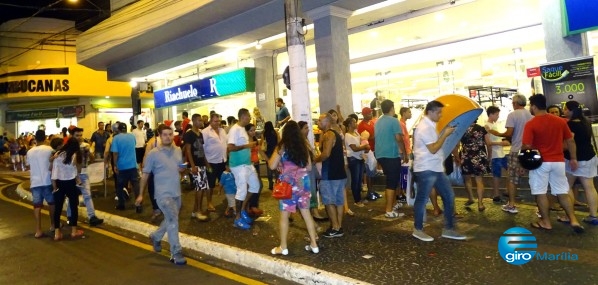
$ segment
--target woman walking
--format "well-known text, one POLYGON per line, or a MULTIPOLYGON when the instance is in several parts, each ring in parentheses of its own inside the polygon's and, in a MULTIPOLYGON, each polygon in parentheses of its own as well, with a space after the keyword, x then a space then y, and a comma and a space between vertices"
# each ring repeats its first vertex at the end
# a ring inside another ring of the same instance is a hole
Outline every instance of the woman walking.
POLYGON ((287 237, 289 228, 289 217, 290 213, 294 213, 298 208, 305 222, 310 238, 310 244, 305 246, 305 250, 315 253, 319 252, 314 221, 310 213, 310 205, 311 189, 309 173, 312 167, 311 163, 312 159, 309 150, 298 125, 295 121, 288 121, 283 130, 281 141, 276 148, 268 163, 270 169, 277 169, 281 164, 282 168, 280 176, 280 180, 290 184, 292 187, 292 198, 279 201, 281 213, 280 222, 280 245, 271 250, 272 255, 288 255, 287 237))
POLYGON ((56 226, 54 240, 62 240, 62 233, 60 227, 60 217, 62 212, 62 208, 66 197, 68 197, 68 201, 71 212, 71 217, 69 217, 69 224, 71 227, 71 238, 79 238, 83 236, 83 231, 77 229, 78 211, 78 191, 76 187, 79 175, 81 169, 82 157, 78 140, 72 136, 53 157, 51 178, 52 180, 53 194, 55 202, 54 223, 56 226))
POLYGON ((488 171, 488 166, 489 166, 486 147, 490 144, 490 139, 486 143, 485 139, 487 132, 485 128, 474 122, 467 130, 461 140, 461 155, 460 159, 461 163, 461 167, 464 177, 465 187, 468 192, 469 198, 465 205, 469 206, 475 203, 473 197, 473 192, 471 178, 474 177, 476 185, 478 200, 478 211, 484 211, 485 207, 483 203, 483 198, 484 186, 482 178, 488 171))

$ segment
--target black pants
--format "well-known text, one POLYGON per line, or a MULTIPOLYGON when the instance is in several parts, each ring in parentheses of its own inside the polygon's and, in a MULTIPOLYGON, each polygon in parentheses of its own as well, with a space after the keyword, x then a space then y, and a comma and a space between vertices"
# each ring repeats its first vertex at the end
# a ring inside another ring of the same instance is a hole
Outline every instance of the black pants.
POLYGON ((79 202, 78 197, 79 193, 76 187, 76 183, 75 179, 63 181, 64 180, 56 180, 56 182, 58 189, 53 195, 55 201, 54 224, 58 229, 60 222, 60 218, 62 213, 65 197, 68 197, 70 210, 71 210, 71 217, 69 217, 69 224, 72 226, 77 226, 78 214, 78 204, 79 202))
POLYGON ((159 210, 159 208, 155 199, 155 194, 154 196, 155 191, 154 178, 153 172, 149 174, 148 183, 148 189, 149 195, 152 205, 153 210, 159 210))

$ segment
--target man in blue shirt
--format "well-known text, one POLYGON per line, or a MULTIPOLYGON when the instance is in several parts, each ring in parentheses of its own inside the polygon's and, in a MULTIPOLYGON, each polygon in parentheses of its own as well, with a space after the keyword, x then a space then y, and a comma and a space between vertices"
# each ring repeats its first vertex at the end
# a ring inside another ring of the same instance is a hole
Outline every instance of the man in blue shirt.
POLYGON ((282 127, 289 119, 290 121, 290 114, 282 98, 277 98, 276 105, 276 106, 280 108, 276 113, 276 120, 277 124, 275 125, 278 127, 282 127))
MULTIPOLYGON (((393 211, 393 206, 396 201, 396 196, 395 191, 399 185, 400 179, 401 160, 400 153, 406 153, 404 143, 402 130, 398 119, 394 117, 395 113, 394 103, 390 100, 384 100, 381 104, 381 108, 383 115, 379 118, 375 124, 375 155, 379 164, 381 165, 386 177, 386 212, 385 217, 390 218, 396 218, 400 216, 397 212, 393 211)), ((409 155, 403 155, 403 163, 409 163, 409 155)))
POLYGON ((114 167, 114 171, 117 176, 117 183, 116 192, 118 199, 118 203, 116 207, 117 210, 125 210, 125 195, 123 188, 130 182, 132 185, 135 196, 139 196, 139 178, 137 170, 137 166, 135 148, 136 140, 133 134, 127 133, 127 125, 124 123, 119 123, 118 128, 119 134, 118 136, 114 136, 110 150, 113 154, 113 157, 116 164, 114 167))

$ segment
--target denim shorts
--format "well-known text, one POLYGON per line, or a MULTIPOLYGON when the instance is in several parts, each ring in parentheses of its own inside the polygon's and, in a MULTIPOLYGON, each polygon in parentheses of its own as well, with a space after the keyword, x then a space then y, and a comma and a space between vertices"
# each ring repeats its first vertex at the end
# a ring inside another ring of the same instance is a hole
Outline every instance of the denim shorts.
POLYGON ((491 166, 492 172, 493 177, 500 178, 502 175, 502 169, 508 170, 508 160, 506 156, 502 158, 492 158, 491 162, 491 166))
POLYGON ((54 198, 52 192, 52 187, 51 185, 47 185, 45 186, 41 186, 33 187, 30 189, 32 194, 32 199, 34 207, 35 208, 40 208, 44 205, 43 204, 44 199, 48 205, 53 205, 54 203, 54 198))
POLYGON ((348 179, 340 179, 338 180, 320 180, 320 193, 322 200, 323 205, 331 205, 344 206, 344 192, 346 181, 348 179))

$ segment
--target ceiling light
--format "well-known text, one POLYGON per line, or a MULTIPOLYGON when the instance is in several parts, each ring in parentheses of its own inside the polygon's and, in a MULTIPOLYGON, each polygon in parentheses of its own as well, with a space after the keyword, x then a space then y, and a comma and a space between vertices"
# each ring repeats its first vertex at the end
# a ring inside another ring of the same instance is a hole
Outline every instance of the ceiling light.
POLYGON ((133 80, 132 80, 129 82, 131 87, 134 88, 137 86, 137 81, 133 80))
POLYGON ((255 48, 259 50, 262 49, 262 46, 259 40, 258 40, 255 46, 255 48))
POLYGON ((444 20, 444 14, 442 13, 436 13, 435 16, 435 20, 438 22, 440 22, 444 20))
POLYGON ((109 99, 111 97, 109 96, 105 96, 106 99, 109 99))
POLYGON ((68 0, 68 2, 73 3, 75 3, 79 1, 77 0, 68 0))
POLYGON ((373 5, 360 9, 357 10, 351 15, 354 16, 366 13, 380 9, 399 3, 406 1, 404 0, 387 0, 374 5, 373 5))
POLYGON ((369 35, 373 38, 377 38, 378 36, 378 32, 374 31, 370 32, 369 35))

